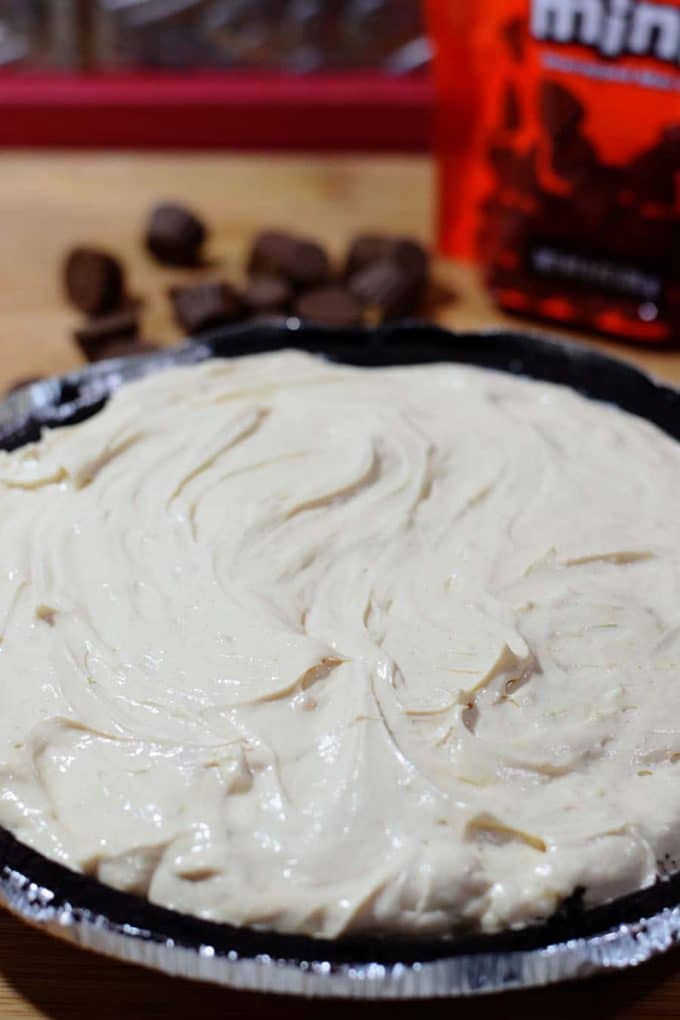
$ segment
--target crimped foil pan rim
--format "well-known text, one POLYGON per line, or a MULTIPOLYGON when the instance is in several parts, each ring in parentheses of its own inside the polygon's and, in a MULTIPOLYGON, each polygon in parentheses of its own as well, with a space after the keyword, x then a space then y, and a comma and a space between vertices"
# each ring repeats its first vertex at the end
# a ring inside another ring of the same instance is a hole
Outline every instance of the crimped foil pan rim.
POLYGON ((639 965, 677 944, 680 933, 680 911, 676 907, 648 920, 644 937, 624 926, 615 932, 526 952, 455 957, 422 964, 345 964, 335 967, 326 961, 292 961, 263 955, 254 959, 209 954, 209 947, 192 948, 148 939, 136 929, 121 932, 110 927, 103 916, 79 916, 66 907, 57 912, 35 911, 28 898, 7 887, 16 884, 18 876, 12 872, 3 876, 1 894, 3 902, 13 913, 47 933, 88 950, 177 977, 213 983, 235 989, 311 997, 381 1000, 425 999, 468 996, 539 987, 639 965))
MULTIPOLYGON (((190 918, 110 888, 92 878, 74 873, 22 844, 0 828, 0 900, 15 914, 48 932, 89 949, 171 974, 243 989, 303 995, 369 999, 436 998, 532 987, 637 965, 680 942, 680 876, 675 875, 647 889, 589 911, 576 904, 563 915, 519 931, 467 938, 435 939, 354 938, 332 941, 248 930, 190 918)), ((91 415, 123 382, 172 365, 197 363, 207 358, 297 346, 340 361, 370 366, 454 360, 569 384, 594 398, 610 401, 651 420, 675 438, 680 438, 680 391, 659 383, 632 366, 586 347, 513 331, 454 333, 414 322, 372 331, 338 331, 301 328, 295 319, 282 326, 251 326, 220 330, 161 353, 106 362, 26 387, 0 404, 0 445, 11 448, 36 437, 44 425, 66 424, 91 415)))
MULTIPOLYGON (((317 953, 313 958, 290 958, 270 953, 242 956, 237 950, 219 951, 207 941, 189 946, 135 923, 117 923, 104 913, 77 906, 24 874, 25 869, 4 864, 0 873, 0 899, 11 912, 47 933, 89 950, 175 976, 214 983, 236 989, 307 996, 364 999, 423 999, 474 995, 542 986, 636 966, 662 953, 680 941, 680 907, 669 907, 631 924, 621 924, 600 934, 569 939, 537 949, 454 955, 431 961, 385 964, 370 960, 339 964, 317 953)), ((23 853, 24 846, 0 829, 0 844, 6 848, 8 839, 23 853)), ((84 879, 83 885, 102 885, 94 879, 84 879)), ((105 895, 128 897, 105 888, 105 895)), ((140 914, 148 905, 141 901, 140 914)), ((55 869, 68 870, 49 862, 55 869)), ((29 857, 40 856, 28 850, 29 857)))

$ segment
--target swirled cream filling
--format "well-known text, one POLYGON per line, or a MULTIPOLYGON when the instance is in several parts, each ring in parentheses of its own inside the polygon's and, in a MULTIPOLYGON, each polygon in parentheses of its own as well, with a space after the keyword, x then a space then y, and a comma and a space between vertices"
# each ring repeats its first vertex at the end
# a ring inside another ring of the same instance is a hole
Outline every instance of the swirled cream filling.
POLYGON ((592 903, 650 884, 680 852, 680 446, 647 423, 558 387, 453 364, 367 370, 334 366, 294 351, 169 370, 127 386, 96 417, 0 458, 0 823, 52 858, 170 907, 211 919, 331 936, 350 931, 415 932, 501 928, 548 916, 579 886, 592 903))

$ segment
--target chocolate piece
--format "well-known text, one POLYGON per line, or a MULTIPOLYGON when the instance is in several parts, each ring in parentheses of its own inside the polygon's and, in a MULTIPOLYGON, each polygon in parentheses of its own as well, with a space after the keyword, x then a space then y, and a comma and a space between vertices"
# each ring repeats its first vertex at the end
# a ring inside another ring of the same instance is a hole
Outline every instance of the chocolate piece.
POLYGON ((201 249, 206 237, 206 229, 204 223, 189 209, 183 205, 171 203, 163 203, 153 209, 147 225, 145 241, 147 248, 158 261, 172 265, 193 266, 200 262, 201 249))
POLYGON ((258 325, 272 327, 279 327, 285 325, 289 316, 285 313, 269 312, 262 312, 256 313, 248 317, 246 321, 248 325, 258 325))
POLYGON ((550 135, 557 136, 567 130, 575 130, 581 127, 585 116, 585 110, 580 101, 567 89, 553 81, 545 80, 541 83, 539 95, 539 114, 545 128, 550 135))
POLYGON ((264 274, 252 276, 249 280, 243 295, 243 300, 248 309, 255 313, 283 311, 287 309, 292 299, 292 290, 285 280, 280 277, 264 274))
POLYGON ((137 311, 133 306, 100 316, 92 317, 73 331, 77 340, 93 341, 110 339, 111 337, 134 336, 138 334, 139 321, 137 311))
POLYGON ((98 362, 107 359, 147 354, 159 351, 161 348, 157 345, 146 341, 142 342, 137 342, 132 339, 124 339, 120 338, 107 341, 97 347, 92 353, 88 360, 92 362, 98 362))
POLYGON ((338 285, 332 285, 308 291, 299 298, 295 305, 295 314, 304 321, 326 326, 339 328, 356 326, 360 324, 362 319, 362 306, 360 301, 346 289, 338 285))
POLYGON ((409 272, 391 260, 386 259, 368 266, 352 276, 348 284, 352 293, 364 306, 371 324, 376 324, 385 320, 414 314, 418 309, 423 297, 425 281, 422 277, 409 272))
POLYGON ((421 284, 425 282, 429 268, 429 256, 427 251, 419 242, 406 238, 396 238, 393 243, 388 257, 390 261, 397 265, 416 281, 421 284))
POLYGON ((87 359, 94 360, 99 347, 114 340, 136 338, 139 328, 139 317, 135 307, 127 307, 118 311, 101 316, 93 317, 74 330, 74 339, 87 359))
POLYGON ((324 249, 315 242, 282 232, 266 231, 256 237, 248 262, 248 270, 251 275, 272 275, 281 277, 297 289, 312 287, 322 284, 330 277, 331 268, 328 256, 324 249))
POLYGON ((5 391, 5 395, 9 395, 18 391, 19 390, 38 382, 42 381, 44 377, 40 376, 30 376, 22 378, 16 379, 7 386, 5 391))
POLYGON ((87 314, 94 315, 110 311, 121 302, 123 291, 123 273, 121 265, 116 258, 106 252, 91 248, 79 247, 71 251, 64 264, 64 283, 67 294, 72 303, 87 314))
POLYGON ((354 238, 348 249, 345 264, 344 274, 347 279, 367 266, 387 258, 393 239, 389 236, 378 234, 362 234, 354 238))
POLYGON ((169 293, 174 309, 176 319, 180 326, 190 334, 212 327, 236 321, 243 317, 244 309, 240 297, 231 285, 223 281, 207 281, 197 284, 172 288, 169 293))
POLYGON ((363 269, 377 262, 391 261, 405 269, 408 273, 425 278, 429 268, 429 257, 425 248, 413 239, 376 234, 364 234, 356 237, 350 245, 347 255, 345 267, 345 277, 350 278, 363 269))
POLYGON ((505 88, 503 95, 502 104, 501 122, 504 130, 511 132, 517 131, 521 125, 521 114, 519 98, 516 88, 509 83, 505 88))

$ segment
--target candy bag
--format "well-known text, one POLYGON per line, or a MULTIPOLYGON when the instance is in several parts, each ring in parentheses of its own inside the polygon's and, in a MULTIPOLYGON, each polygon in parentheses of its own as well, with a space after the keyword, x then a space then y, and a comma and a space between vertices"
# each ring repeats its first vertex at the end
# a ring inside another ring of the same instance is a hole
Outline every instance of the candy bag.
POLYGON ((440 183, 440 243, 445 253, 479 260, 484 265, 487 283, 497 302, 507 310, 650 343, 680 340, 680 0, 426 0, 429 26, 435 47, 435 77, 438 95, 437 148, 440 183))

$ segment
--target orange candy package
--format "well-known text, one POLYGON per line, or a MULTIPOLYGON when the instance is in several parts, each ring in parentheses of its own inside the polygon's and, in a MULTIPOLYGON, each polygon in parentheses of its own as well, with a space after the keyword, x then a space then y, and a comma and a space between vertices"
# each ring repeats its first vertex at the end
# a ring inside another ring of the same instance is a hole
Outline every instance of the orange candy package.
POLYGON ((435 76, 438 94, 437 150, 440 176, 440 241, 444 253, 479 260, 484 266, 488 285, 497 302, 506 310, 646 342, 680 341, 680 0, 426 0, 429 26, 435 47, 435 76))

